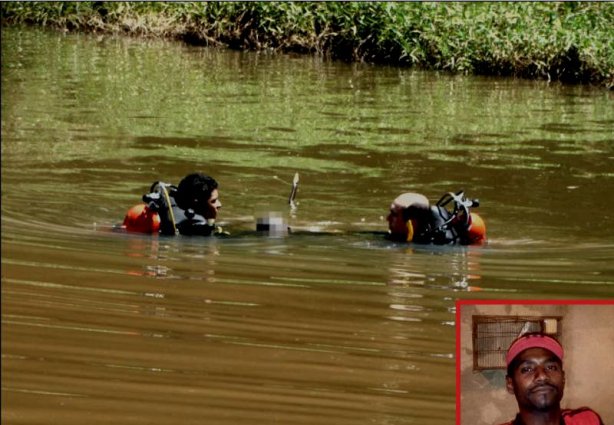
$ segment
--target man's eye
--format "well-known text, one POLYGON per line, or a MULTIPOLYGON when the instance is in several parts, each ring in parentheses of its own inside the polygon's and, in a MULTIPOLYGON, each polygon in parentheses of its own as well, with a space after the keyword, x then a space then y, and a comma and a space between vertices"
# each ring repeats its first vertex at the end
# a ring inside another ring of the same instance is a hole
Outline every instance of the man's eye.
POLYGON ((526 366, 528 367, 522 367, 520 370, 520 372, 524 374, 524 373, 528 373, 532 371, 534 369, 531 367, 526 366))
POLYGON ((557 367, 559 366, 555 364, 553 365, 549 365, 548 368, 549 370, 556 371, 560 368, 557 367))

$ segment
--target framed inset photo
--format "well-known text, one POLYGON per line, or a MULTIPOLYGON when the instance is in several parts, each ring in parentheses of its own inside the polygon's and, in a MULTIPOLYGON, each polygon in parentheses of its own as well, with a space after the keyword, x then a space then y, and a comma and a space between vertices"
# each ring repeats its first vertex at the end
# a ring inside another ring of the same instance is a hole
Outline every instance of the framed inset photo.
POLYGON ((545 410, 559 412, 562 418, 579 418, 587 423, 614 423, 614 405, 611 401, 613 393, 614 369, 614 300, 556 300, 510 301, 458 300, 456 306, 456 425, 510 425, 518 415, 533 415, 545 410))

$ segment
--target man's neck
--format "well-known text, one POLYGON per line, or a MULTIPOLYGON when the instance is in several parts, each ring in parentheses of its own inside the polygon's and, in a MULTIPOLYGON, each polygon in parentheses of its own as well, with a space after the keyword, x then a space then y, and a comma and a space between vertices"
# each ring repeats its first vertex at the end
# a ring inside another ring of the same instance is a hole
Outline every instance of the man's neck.
POLYGON ((565 422, 562 422, 562 418, 560 406, 556 408, 545 412, 528 410, 521 409, 516 420, 513 425, 560 425, 565 422), (519 418, 520 422, 517 424, 519 418))

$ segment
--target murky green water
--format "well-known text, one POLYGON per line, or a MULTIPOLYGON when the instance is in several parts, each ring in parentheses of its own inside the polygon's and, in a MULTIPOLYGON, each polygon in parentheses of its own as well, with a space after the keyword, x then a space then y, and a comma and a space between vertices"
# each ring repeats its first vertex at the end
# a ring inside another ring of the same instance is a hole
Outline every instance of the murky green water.
POLYGON ((614 296, 612 209, 614 182, 613 94, 599 89, 508 79, 458 77, 393 68, 323 62, 314 58, 206 50, 175 43, 2 28, 2 421, 8 423, 124 423, 301 424, 450 424, 454 419, 454 301, 461 298, 601 298, 614 296), (226 239, 154 238, 108 232, 156 179, 175 183, 194 169, 214 175, 221 184, 222 224, 236 236, 226 239), (445 192, 462 188, 482 202, 479 212, 487 222, 489 243, 482 247, 425 247, 392 245, 365 231, 383 231, 389 202, 402 191, 420 191, 435 201, 445 192), (284 214, 293 228, 315 233, 274 239, 245 233, 255 227, 255 217, 270 210, 284 214), (286 200, 295 171, 301 175, 298 209, 290 213, 286 200))

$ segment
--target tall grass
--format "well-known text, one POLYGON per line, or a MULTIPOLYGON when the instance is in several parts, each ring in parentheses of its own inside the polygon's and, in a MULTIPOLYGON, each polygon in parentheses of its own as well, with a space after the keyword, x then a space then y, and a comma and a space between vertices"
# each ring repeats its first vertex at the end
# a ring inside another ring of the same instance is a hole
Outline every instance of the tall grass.
POLYGON ((70 31, 90 31, 156 37, 170 37, 197 44, 228 47, 236 49, 290 51, 321 54, 331 58, 349 61, 362 61, 475 74, 505 75, 599 84, 614 88, 614 3, 594 2, 457 2, 447 3, 363 2, 35 2, 3 2, 1 6, 3 24, 31 24, 51 26, 70 31))

